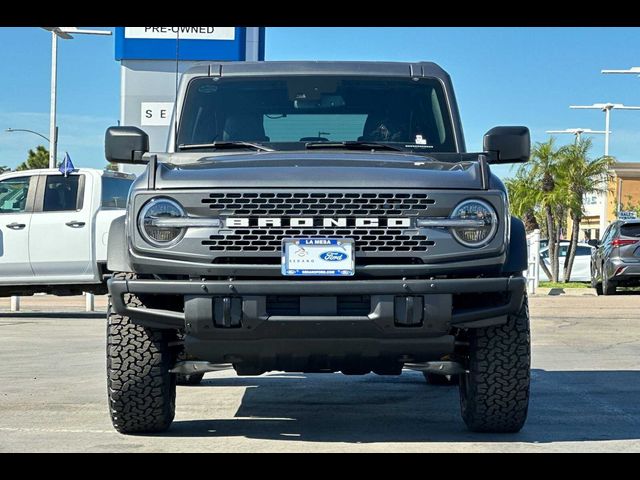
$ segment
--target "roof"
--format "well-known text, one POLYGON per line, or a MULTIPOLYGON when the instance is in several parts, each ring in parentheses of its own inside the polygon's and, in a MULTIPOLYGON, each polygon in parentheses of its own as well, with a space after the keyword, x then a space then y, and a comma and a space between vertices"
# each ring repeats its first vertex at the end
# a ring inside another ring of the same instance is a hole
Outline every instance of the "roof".
POLYGON ((263 61, 259 62, 214 62, 196 65, 188 70, 186 74, 194 74, 216 76, 275 75, 373 75, 378 76, 437 77, 441 78, 448 77, 447 73, 439 66, 432 62, 374 62, 352 61, 263 61))

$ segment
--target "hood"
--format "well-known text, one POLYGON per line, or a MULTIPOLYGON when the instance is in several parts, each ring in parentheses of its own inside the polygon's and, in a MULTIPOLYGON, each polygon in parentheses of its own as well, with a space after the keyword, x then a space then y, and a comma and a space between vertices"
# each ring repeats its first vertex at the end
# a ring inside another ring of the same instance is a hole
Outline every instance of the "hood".
POLYGON ((323 151, 324 152, 264 152, 218 155, 168 154, 158 155, 159 164, 156 174, 156 189, 245 187, 268 188, 290 187, 297 188, 373 188, 482 189, 482 183, 479 163, 473 160, 473 154, 441 154, 428 157, 409 153, 323 151))

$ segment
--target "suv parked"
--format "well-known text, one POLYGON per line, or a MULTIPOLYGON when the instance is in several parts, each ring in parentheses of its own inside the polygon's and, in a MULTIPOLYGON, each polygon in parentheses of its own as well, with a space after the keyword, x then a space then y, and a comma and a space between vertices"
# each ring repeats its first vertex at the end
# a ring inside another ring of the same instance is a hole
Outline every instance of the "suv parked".
POLYGON ((593 253, 591 260, 591 285, 595 288, 598 295, 612 295, 616 293, 616 287, 640 286, 640 220, 616 220, 608 226, 593 253))
POLYGON ((111 127, 106 134, 106 154, 108 161, 147 163, 147 169, 133 184, 125 219, 116 220, 110 231, 108 267, 116 273, 109 282, 111 301, 108 316, 108 393, 112 422, 123 434, 167 430, 175 415, 176 374, 202 373, 231 363, 239 375, 257 375, 270 370, 359 374, 399 375, 404 367, 423 371, 428 379, 459 375, 460 401, 463 420, 473 431, 516 432, 524 425, 528 406, 530 374, 529 317, 523 272, 527 267, 526 237, 522 221, 510 216, 505 186, 490 170, 491 163, 523 162, 529 158, 530 142, 527 127, 495 127, 485 135, 483 153, 467 153, 450 76, 434 63, 297 62, 215 63, 193 68, 182 76, 167 153, 148 153, 148 136, 135 127, 111 127))

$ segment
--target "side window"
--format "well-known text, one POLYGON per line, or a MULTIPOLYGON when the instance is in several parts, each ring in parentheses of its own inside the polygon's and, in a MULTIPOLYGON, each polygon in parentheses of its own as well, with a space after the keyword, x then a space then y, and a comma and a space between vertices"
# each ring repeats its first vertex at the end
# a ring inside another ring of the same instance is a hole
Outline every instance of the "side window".
POLYGON ((102 176, 102 191, 101 208, 113 208, 120 209, 125 208, 129 190, 133 181, 132 179, 108 177, 109 176, 102 176))
POLYGON ((568 245, 561 245, 559 246, 558 255, 560 257, 566 257, 568 248, 568 245))
POLYGON ((7 179, 0 182, 0 213, 17 213, 24 212, 25 210, 29 188, 30 176, 25 177, 20 177, 7 179))
POLYGON ((591 254, 591 249, 588 247, 582 246, 578 246, 576 249, 576 256, 590 256, 591 254))
POLYGON ((66 177, 59 175, 48 175, 46 179, 44 194, 43 212, 64 211, 70 211, 82 209, 82 198, 78 198, 78 192, 80 175, 73 175, 66 177))

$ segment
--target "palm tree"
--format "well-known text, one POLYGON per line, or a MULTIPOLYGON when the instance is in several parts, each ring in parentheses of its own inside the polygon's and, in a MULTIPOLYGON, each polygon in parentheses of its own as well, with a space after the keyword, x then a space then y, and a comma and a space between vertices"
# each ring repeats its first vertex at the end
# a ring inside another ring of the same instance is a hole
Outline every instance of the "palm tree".
POLYGON ((592 146, 592 140, 587 138, 561 148, 558 153, 560 158, 561 176, 560 181, 563 185, 563 190, 567 191, 568 208, 572 223, 570 243, 564 265, 564 281, 569 282, 575 255, 579 232, 579 228, 584 212, 584 195, 592 193, 601 193, 607 190, 607 178, 609 169, 613 161, 611 157, 604 156, 594 159, 589 158, 589 152, 592 146))
POLYGON ((558 249, 562 228, 562 219, 567 206, 566 193, 557 180, 561 177, 561 170, 559 152, 555 145, 555 139, 551 137, 547 142, 539 142, 534 145, 531 152, 531 161, 527 164, 522 164, 517 173, 522 177, 530 176, 530 184, 534 191, 537 206, 542 209, 548 238, 549 258, 552 270, 548 271, 544 262, 540 261, 541 266, 553 282, 557 282, 559 277, 559 264, 558 249))
POLYGON ((517 175, 513 178, 506 179, 505 184, 509 195, 511 212, 516 216, 522 219, 525 225, 525 229, 527 233, 540 228, 538 220, 536 216, 536 208, 538 200, 538 185, 530 170, 522 170, 521 174, 517 175))

